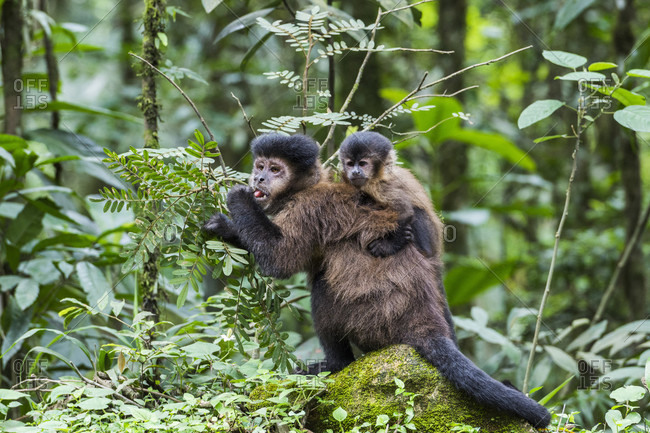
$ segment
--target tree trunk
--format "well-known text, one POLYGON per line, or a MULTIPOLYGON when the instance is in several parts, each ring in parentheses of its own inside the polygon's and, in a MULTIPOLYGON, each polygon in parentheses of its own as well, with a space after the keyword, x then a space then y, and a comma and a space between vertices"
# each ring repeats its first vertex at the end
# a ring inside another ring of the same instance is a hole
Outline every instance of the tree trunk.
MULTIPOLYGON (((449 50, 454 50, 454 55, 439 57, 439 63, 445 74, 449 74, 462 68, 465 60, 465 48, 467 4, 466 0, 438 0, 439 7, 438 34, 440 41, 440 49, 449 50)), ((439 170, 441 181, 446 192, 441 203, 441 209, 445 211, 457 210, 466 205, 468 193, 467 184, 465 179, 468 165, 467 148, 466 144, 450 140, 441 144, 439 150, 439 170)), ((456 230, 456 238, 454 242, 449 242, 445 247, 451 252, 458 254, 466 254, 468 249, 467 234, 468 229, 466 226, 450 220, 456 230)), ((463 79, 461 74, 442 83, 448 92, 453 92, 463 88, 463 79)), ((462 94, 456 98, 461 99, 462 94)))
MULTIPOLYGON (((639 150, 633 133, 629 133, 619 126, 616 133, 616 142, 619 143, 621 178, 625 196, 625 210, 626 242, 629 242, 640 217, 643 193, 640 166, 639 150)), ((642 320, 646 314, 646 282, 643 252, 639 243, 632 252, 626 265, 622 271, 621 282, 624 295, 633 318, 642 320)), ((635 10, 633 0, 624 0, 624 5, 619 11, 615 31, 614 40, 616 55, 621 66, 633 49, 635 40, 632 30, 632 24, 635 19, 635 10)))
MULTIPOLYGON (((44 28, 43 40, 45 51, 45 58, 47 71, 49 82, 50 101, 57 101, 57 94, 59 83, 59 74, 58 63, 54 51, 52 39, 48 35, 44 28)), ((55 130, 59 129, 60 117, 60 113, 57 111, 52 111, 51 126, 55 130)), ((47 13, 47 0, 40 0, 39 5, 40 10, 47 13)), ((60 171, 57 167, 57 173, 60 171)))
MULTIPOLYGON (((158 137, 158 123, 161 107, 157 100, 156 72, 145 64, 142 71, 143 89, 140 106, 145 119, 145 142, 144 147, 156 149, 160 148, 158 137)), ((158 67, 162 54, 156 46, 157 34, 165 32, 165 0, 145 0, 143 46, 143 57, 153 65, 158 67)), ((138 279, 139 287, 141 291, 142 301, 141 305, 143 310, 153 314, 152 321, 159 322, 158 289, 158 278, 159 274, 158 261, 159 253, 150 254, 148 261, 144 264, 142 272, 138 279)))
POLYGON ((22 95, 23 85, 22 81, 23 49, 23 23, 22 0, 5 0, 2 6, 2 27, 0 37, 2 60, 2 70, 5 116, 4 123, 4 133, 18 135, 20 131, 22 108, 22 95))

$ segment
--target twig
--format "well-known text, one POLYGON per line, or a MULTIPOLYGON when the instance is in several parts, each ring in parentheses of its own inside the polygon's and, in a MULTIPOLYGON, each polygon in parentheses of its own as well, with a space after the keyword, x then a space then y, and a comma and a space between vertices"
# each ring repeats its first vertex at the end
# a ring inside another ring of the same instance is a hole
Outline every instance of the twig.
POLYGON ((404 102, 408 102, 417 99, 429 98, 440 97, 453 97, 468 90, 474 89, 475 88, 479 88, 479 85, 473 85, 468 87, 467 87, 452 93, 446 94, 448 93, 438 94, 427 94, 415 95, 410 98, 406 101, 404 102))
POLYGON ((256 138, 257 134, 251 124, 251 120, 247 115, 238 97, 236 97, 231 91, 231 96, 236 100, 242 112, 244 118, 247 123, 249 128, 256 138))
POLYGON ((86 383, 94 386, 100 388, 112 390, 114 395, 128 403, 135 405, 139 407, 143 407, 142 405, 136 402, 121 394, 112 388, 87 378, 83 376, 76 366, 72 363, 70 364, 75 371, 78 376, 86 383))
POLYGON ((130 386, 131 389, 146 393, 160 397, 169 399, 177 403, 182 403, 182 400, 180 400, 169 395, 152 390, 143 388, 142 387, 130 386))
POLYGON ((294 19, 296 14, 295 12, 289 5, 287 0, 283 0, 283 3, 285 7, 289 13, 294 19))
POLYGON ((386 11, 381 14, 385 15, 399 11, 411 8, 421 4, 435 1, 437 0, 421 0, 421 1, 411 4, 401 7, 389 10, 386 11))
POLYGON ((408 136, 403 138, 395 142, 393 142, 393 145, 409 140, 417 136, 425 134, 431 131, 443 123, 447 121, 456 118, 453 116, 451 116, 440 121, 434 125, 427 129, 422 131, 411 131, 407 133, 406 133, 402 135, 410 135, 408 136))
POLYGON ((578 112, 578 132, 576 135, 576 142, 572 157, 573 161, 572 168, 567 188, 564 206, 558 227, 555 236, 555 240, 550 267, 541 303, 537 315, 537 320, 533 339, 524 379, 522 392, 526 393, 528 384, 529 376, 531 371, 539 336, 545 304, 549 295, 557 256, 559 247, 559 243, 565 221, 568 214, 568 210, 570 202, 571 191, 571 187, 574 180, 577 169, 577 160, 581 137, 581 131, 580 126, 582 119, 582 112, 578 112))
MULTIPOLYGON (((372 51, 368 51, 365 56, 363 61, 358 71, 353 85, 344 102, 339 111, 341 113, 345 112, 359 87, 365 68, 372 53, 372 51)), ((372 31, 371 30, 370 42, 373 42, 376 36, 376 32, 382 15, 381 9, 379 9, 372 31)), ((320 148, 327 147, 328 143, 332 140, 337 123, 333 123, 330 127, 328 134, 320 148)), ((327 161, 331 160, 337 153, 336 151, 327 161)))
POLYGON ((525 50, 532 48, 532 45, 518 49, 500 57, 472 65, 450 74, 437 80, 431 82, 424 85, 422 83, 401 100, 392 106, 383 113, 363 130, 369 130, 380 122, 393 111, 420 91, 424 90, 449 79, 455 76, 463 73, 469 70, 482 66, 488 65, 502 60, 513 55, 525 50))
MULTIPOLYGON (((209 135, 211 141, 216 142, 215 138, 201 114, 194 103, 189 97, 171 78, 149 62, 145 59, 132 52, 128 54, 134 57, 145 63, 154 70, 161 75, 168 81, 178 90, 191 106, 194 111, 200 120, 205 129, 209 135)), ((226 166, 218 146, 218 144, 215 144, 215 150, 217 151, 220 165, 225 176, 227 172, 226 166)))
POLYGON ((616 267, 607 287, 606 291, 601 300, 597 310, 592 320, 592 323, 597 323, 601 318, 605 308, 615 288, 621 272, 627 263, 632 251, 638 243, 647 225, 650 218, 650 202, 642 217, 638 221, 632 236, 628 242, 617 263, 616 267))

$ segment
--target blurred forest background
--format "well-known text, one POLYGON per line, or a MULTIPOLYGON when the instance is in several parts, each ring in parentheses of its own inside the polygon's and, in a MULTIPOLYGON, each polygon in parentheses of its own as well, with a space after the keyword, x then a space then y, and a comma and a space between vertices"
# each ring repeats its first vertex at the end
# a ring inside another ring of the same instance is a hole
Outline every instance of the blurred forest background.
MULTIPOLYGON (((542 51, 559 50, 584 56, 589 62, 614 62, 605 73, 608 86, 618 86, 626 71, 650 69, 650 4, 644 1, 544 0, 441 0, 422 3, 382 17, 375 43, 404 50, 374 52, 364 65, 365 51, 346 51, 312 65, 306 93, 300 81, 273 71, 304 71, 305 57, 258 20, 292 22, 297 11, 310 11, 315 5, 332 20, 358 19, 371 26, 379 9, 400 9, 408 4, 397 0, 359 1, 155 1, 3 0, 2 5, 2 67, 5 104, 0 150, 0 287, 2 388, 10 388, 32 373, 53 378, 125 367, 125 363, 157 363, 162 355, 143 354, 162 332, 179 347, 199 340, 207 331, 230 330, 216 345, 236 364, 266 353, 277 367, 290 359, 285 350, 303 360, 321 358, 310 320, 304 276, 278 283, 278 294, 257 299, 255 278, 249 276, 243 255, 231 255, 223 245, 207 246, 197 227, 210 213, 223 208, 223 198, 204 195, 168 218, 174 234, 152 232, 173 246, 176 256, 170 259, 163 245, 146 245, 149 255, 131 251, 136 263, 120 254, 145 225, 134 223, 137 215, 152 221, 165 204, 163 197, 152 209, 118 202, 110 191, 98 196, 105 187, 132 190, 137 178, 119 178, 117 154, 147 147, 164 159, 193 139, 200 154, 208 148, 194 130, 209 135, 181 93, 128 52, 147 57, 155 50, 159 68, 181 86, 196 105, 213 134, 226 166, 244 174, 252 168, 248 145, 255 132, 274 127, 273 118, 339 110, 363 66, 364 74, 347 112, 358 113, 349 126, 362 126, 364 113, 375 119, 424 81, 428 82, 527 46, 532 48, 452 77, 427 90, 400 113, 383 120, 377 130, 394 140, 400 159, 425 186, 446 224, 445 284, 463 351, 490 375, 522 385, 573 161, 577 112, 566 107, 524 130, 516 127, 521 112, 535 101, 554 99, 576 108, 586 93, 577 81, 554 79, 568 70, 543 58, 542 51), (256 323, 267 320, 257 331, 242 331, 238 319, 226 313, 237 293, 228 275, 250 290, 248 304, 235 312, 256 323), (135 327, 140 311, 149 312, 164 325, 135 327), (437 128, 416 136, 402 134, 425 130, 441 122, 437 128), (241 353, 228 344, 234 332, 241 353), (149 111, 146 134, 141 107, 149 111), (192 214, 184 226, 173 221, 192 214), (545 142, 535 138, 567 134, 545 142), (145 7, 157 11, 144 19, 145 7), (279 311, 290 304, 295 314, 279 311), (264 334, 282 330, 267 341, 264 334), (444 55, 429 49, 454 51, 444 55)), ((544 386, 544 395, 573 376, 556 397, 587 426, 602 421, 612 401, 605 390, 641 379, 649 355, 650 235, 644 232, 650 195, 650 127, 630 131, 607 114, 595 116, 593 125, 581 132, 578 165, 528 388, 544 386), (640 236, 612 288, 607 291, 625 247, 640 236)), ((631 75, 621 86, 627 93, 601 100, 607 113, 629 105, 646 105, 650 79, 631 75)), ((322 151, 323 162, 331 156, 349 129, 342 121, 322 151)), ((214 180, 224 193, 229 187, 224 177, 243 179, 232 171, 226 176, 212 152, 214 180)), ((323 143, 331 128, 309 121, 305 130, 323 143)), ((345 33, 348 47, 360 44, 370 30, 345 33)), ((25 414, 26 408, 3 402, 8 418, 25 414)), ((42 408, 54 402, 32 396, 32 404, 42 408)), ((165 395, 172 375, 156 389, 165 395)))

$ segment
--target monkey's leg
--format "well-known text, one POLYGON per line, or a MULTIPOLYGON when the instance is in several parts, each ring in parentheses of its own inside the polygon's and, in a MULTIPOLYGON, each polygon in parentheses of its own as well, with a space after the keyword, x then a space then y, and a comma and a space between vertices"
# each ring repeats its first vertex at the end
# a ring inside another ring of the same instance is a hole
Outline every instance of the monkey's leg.
POLYGON ((462 354, 451 340, 446 338, 436 337, 423 343, 412 344, 421 355, 437 368, 442 375, 453 383, 455 387, 473 397, 478 402, 523 418, 537 428, 546 427, 550 422, 550 414, 544 407, 522 393, 495 380, 477 367, 467 358, 462 354))
POLYGON ((436 278, 438 284, 437 286, 444 300, 444 318, 448 325, 450 332, 452 336, 453 343, 457 346, 457 341, 454 326, 453 320, 447 300, 446 293, 443 282, 441 277, 436 278))
POLYGON ((349 341, 345 336, 345 332, 342 328, 339 321, 341 318, 342 312, 337 308, 328 285, 324 277, 324 271, 317 274, 312 285, 312 296, 311 300, 313 321, 316 333, 319 339, 325 355, 326 361, 326 365, 323 371, 329 371, 333 373, 341 370, 355 360, 349 341))

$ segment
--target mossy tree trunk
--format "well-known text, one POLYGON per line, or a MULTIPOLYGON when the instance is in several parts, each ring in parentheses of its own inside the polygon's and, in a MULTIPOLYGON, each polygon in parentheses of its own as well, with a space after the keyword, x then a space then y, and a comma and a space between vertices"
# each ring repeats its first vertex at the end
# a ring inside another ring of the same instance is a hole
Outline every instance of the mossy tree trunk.
MULTIPOLYGON (((144 148, 158 149, 160 146, 158 136, 158 123, 161 107, 157 99, 156 72, 151 68, 143 65, 142 74, 142 94, 139 104, 145 119, 144 148)), ((145 0, 145 7, 143 19, 144 24, 143 43, 143 58, 158 68, 162 55, 156 41, 165 30, 165 0, 145 0)), ((152 313, 154 322, 159 322, 158 289, 158 282, 159 270, 158 263, 159 253, 151 253, 148 260, 144 265, 138 280, 138 284, 140 292, 142 310, 152 313)))
POLYGON ((22 108, 22 91, 23 43, 23 21, 22 0, 5 0, 2 6, 0 40, 2 59, 2 70, 5 116, 4 121, 4 132, 8 134, 17 135, 20 131, 22 108))

